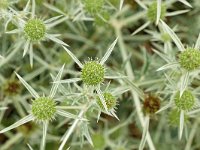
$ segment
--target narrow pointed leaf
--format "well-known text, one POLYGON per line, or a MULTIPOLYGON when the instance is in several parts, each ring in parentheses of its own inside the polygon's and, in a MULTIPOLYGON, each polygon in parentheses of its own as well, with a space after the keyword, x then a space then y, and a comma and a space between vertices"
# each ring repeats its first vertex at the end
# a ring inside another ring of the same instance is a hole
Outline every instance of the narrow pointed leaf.
POLYGON ((181 77, 180 84, 180 97, 181 97, 183 93, 186 89, 188 85, 189 79, 189 72, 188 71, 181 77))
POLYGON ((60 16, 56 16, 44 21, 45 25, 46 24, 50 23, 62 17, 64 15, 58 15, 60 16))
POLYGON ((197 40, 195 44, 195 49, 200 49, 200 32, 197 39, 197 40))
POLYGON ((149 116, 146 116, 144 122, 145 123, 144 126, 145 124, 143 131, 142 138, 139 146, 139 150, 143 150, 146 142, 147 136, 149 125, 149 116))
POLYGON ((147 22, 141 26, 137 29, 136 28, 136 32, 135 30, 131 35, 134 35, 143 30, 148 26, 149 26, 150 22, 149 20, 148 22, 147 22))
POLYGON ((115 39, 115 40, 110 46, 101 60, 100 63, 101 64, 103 65, 109 57, 111 54, 117 42, 118 38, 115 39))
MULTIPOLYGON (((52 99, 55 95, 57 91, 58 87, 60 83, 53 83, 53 85, 50 92, 50 96, 52 99)), ((63 65, 59 71, 59 72, 54 80, 54 82, 57 81, 59 81, 61 78, 64 68, 65 65, 63 65)))
POLYGON ((70 56, 77 64, 80 68, 83 68, 83 65, 73 53, 65 47, 63 45, 63 47, 70 56))
POLYGON ((192 5, 188 2, 185 0, 177 0, 179 1, 187 6, 191 7, 192 9, 192 5))
POLYGON ((173 69, 179 66, 178 62, 172 62, 170 63, 169 63, 157 69, 157 71, 160 71, 168 69, 173 69))
POLYGON ((28 50, 29 50, 30 40, 27 40, 24 47, 23 58, 25 56, 28 50))
POLYGON ((157 0, 157 12, 156 25, 158 25, 160 19, 161 13, 161 0, 157 0))
POLYGON ((74 78, 70 79, 62 80, 58 81, 54 81, 54 83, 73 83, 83 80, 80 78, 74 78))
POLYGON ((161 22, 165 31, 169 34, 172 39, 180 51, 184 51, 185 49, 183 45, 178 37, 175 33, 165 22, 161 20, 161 22))
POLYGON ((7 127, 0 131, 0 134, 8 131, 18 127, 19 126, 31 121, 35 119, 34 118, 31 114, 29 115, 28 115, 21 119, 15 123, 7 127))
POLYGON ((39 98, 39 96, 37 92, 25 81, 22 77, 15 72, 15 73, 21 82, 26 88, 35 99, 39 98))
POLYGON ((46 140, 47 130, 48 126, 48 122, 46 121, 44 122, 43 123, 43 133, 42 137, 43 135, 42 140, 40 150, 45 150, 46 140))
POLYGON ((57 43, 62 45, 63 46, 69 46, 69 45, 59 39, 54 36, 50 34, 47 34, 46 37, 51 40, 57 43))
POLYGON ((184 112, 185 111, 181 110, 180 117, 179 131, 179 140, 181 140, 184 126, 184 112))
POLYGON ((101 102, 103 105, 106 112, 108 113, 107 105, 106 104, 102 91, 101 92, 100 87, 99 87, 96 89, 101 102))

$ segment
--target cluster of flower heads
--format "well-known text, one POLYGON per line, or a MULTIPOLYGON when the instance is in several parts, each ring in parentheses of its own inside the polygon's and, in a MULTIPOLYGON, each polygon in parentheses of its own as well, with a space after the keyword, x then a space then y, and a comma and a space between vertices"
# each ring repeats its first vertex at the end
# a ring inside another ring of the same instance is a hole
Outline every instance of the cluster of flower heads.
MULTIPOLYGON (((21 35, 17 46, 17 50, 23 47, 23 57, 28 53, 30 56, 30 65, 33 66, 33 45, 48 39, 62 46, 63 48, 80 68, 80 77, 61 80, 64 66, 60 69, 58 75, 53 77, 53 85, 48 96, 44 95, 39 96, 39 95, 21 76, 16 73, 17 77, 30 93, 33 98, 31 106, 31 110, 28 115, 11 125, 0 131, 0 133, 4 133, 28 122, 33 121, 42 123, 43 127, 43 135, 41 143, 41 149, 44 150, 47 132, 48 124, 55 119, 58 115, 69 118, 74 120, 74 121, 71 127, 64 135, 59 150, 63 149, 66 143, 79 121, 85 125, 88 120, 84 118, 84 114, 91 106, 95 106, 99 112, 97 119, 99 119, 101 111, 118 119, 117 115, 115 113, 115 109, 118 103, 117 100, 117 94, 109 91, 109 84, 106 90, 102 91, 102 85, 105 79, 115 79, 126 78, 123 76, 112 76, 107 73, 105 63, 110 56, 118 40, 118 38, 114 41, 100 60, 89 60, 83 64, 79 60, 68 48, 68 45, 64 42, 57 38, 58 34, 49 34, 49 29, 66 20, 66 18, 61 15, 46 20, 40 19, 35 15, 35 0, 29 1, 23 11, 16 11, 8 5, 12 5, 6 0, 0 0, 0 17, 7 21, 5 24, 5 29, 8 34, 12 34, 16 33, 21 35), (85 104, 84 109, 80 111, 78 115, 65 111, 63 106, 59 106, 55 98, 56 92, 62 84, 75 84, 80 90, 84 89, 75 83, 82 81, 83 85, 90 89, 88 93, 84 94, 89 100, 88 104, 85 104), (7 32, 7 25, 11 21, 19 28, 7 32), (31 13, 29 13, 30 5, 32 1, 31 13), (91 96, 94 100, 92 104, 90 100, 91 96)), ((145 14, 147 18, 147 22, 135 31, 133 35, 146 28, 150 23, 154 23, 165 32, 162 36, 164 42, 167 41, 173 40, 180 52, 175 60, 170 59, 161 52, 154 51, 167 61, 167 64, 158 69, 158 71, 170 69, 179 68, 181 76, 179 84, 177 85, 175 89, 171 89, 172 91, 170 103, 160 109, 161 101, 159 95, 149 94, 143 96, 143 111, 145 115, 144 121, 146 126, 144 127, 143 136, 139 148, 141 150, 143 149, 146 141, 150 117, 172 106, 172 110, 169 114, 169 123, 173 125, 178 125, 180 129, 179 132, 179 137, 182 138, 183 127, 189 116, 191 110, 196 107, 197 100, 195 95, 189 85, 194 76, 199 73, 198 69, 200 68, 200 35, 198 38, 194 47, 184 47, 180 40, 174 32, 164 21, 166 16, 171 16, 173 15, 167 12, 167 4, 162 4, 160 0, 151 3, 147 6, 138 0, 136 2, 145 10, 145 14)), ((96 18, 100 18, 105 21, 104 15, 106 12, 101 9, 104 4, 104 0, 84 0, 83 3, 87 12, 96 18), (96 15, 98 11, 100 15, 96 15)), ((4 91, 10 95, 14 95, 20 92, 19 82, 13 80, 7 82, 4 91)), ((86 129, 83 133, 90 144, 93 144, 90 135, 86 129)), ((189 10, 185 10, 172 14, 175 15, 187 12, 189 10)), ((185 1, 184 4, 188 4, 185 1)), ((0 59, 4 59, 1 56, 0 59)))
MULTIPOLYGON (((64 69, 64 66, 61 68, 57 76, 53 80, 53 85, 48 96, 44 95, 40 96, 21 76, 16 73, 17 77, 30 93, 34 99, 32 101, 31 106, 31 110, 28 115, 21 119, 15 123, 7 127, 0 131, 0 133, 6 132, 31 121, 39 122, 43 124, 43 136, 41 142, 41 150, 45 150, 45 144, 48 126, 49 122, 54 120, 58 115, 73 119, 75 125, 79 121, 87 121, 83 117, 86 110, 80 112, 78 116, 69 112, 63 110, 62 106, 58 106, 56 101, 54 97, 61 83, 74 83, 80 81, 85 85, 92 88, 91 92, 88 94, 94 95, 95 103, 95 107, 98 108, 99 113, 97 118, 99 119, 101 112, 107 113, 109 115, 113 116, 118 119, 117 115, 115 113, 115 109, 117 104, 117 100, 116 95, 108 90, 104 92, 101 91, 101 85, 104 81, 104 79, 115 78, 122 78, 122 76, 116 77, 117 76, 112 77, 112 76, 106 74, 106 68, 104 64, 111 54, 117 42, 117 39, 113 42, 106 52, 104 56, 101 60, 90 60, 83 65, 70 50, 67 49, 68 45, 62 41, 57 38, 58 34, 48 34, 48 30, 52 27, 65 20, 64 16, 57 16, 44 21, 36 17, 35 12, 35 0, 29 1, 28 1, 26 6, 22 12, 15 11, 14 9, 10 8, 9 12, 14 16, 19 16, 10 20, 19 28, 9 31, 5 31, 9 34, 17 33, 21 35, 19 41, 18 50, 22 47, 24 48, 23 56, 25 56, 28 52, 30 56, 30 65, 33 66, 33 45, 41 42, 46 39, 49 39, 61 45, 78 65, 81 69, 81 74, 80 78, 69 79, 65 80, 60 80, 64 69), (29 9, 29 6, 32 1, 31 13, 28 13, 29 9), (22 13, 28 16, 20 17, 22 13), (31 15, 29 18, 29 14, 31 15)), ((19 94, 20 86, 18 81, 13 80, 7 82, 4 91, 10 95, 19 94)), ((65 134, 61 144, 59 150, 63 149, 67 140, 74 129, 74 126, 72 125, 71 129, 65 134)), ((2 7, 8 7, 9 3, 6 1, 1 1, 2 7)), ((86 137, 92 145, 91 137, 87 133, 86 137)), ((92 6, 88 6, 88 11, 93 12, 90 8, 92 6)), ((85 104, 87 109, 91 108, 85 104)))

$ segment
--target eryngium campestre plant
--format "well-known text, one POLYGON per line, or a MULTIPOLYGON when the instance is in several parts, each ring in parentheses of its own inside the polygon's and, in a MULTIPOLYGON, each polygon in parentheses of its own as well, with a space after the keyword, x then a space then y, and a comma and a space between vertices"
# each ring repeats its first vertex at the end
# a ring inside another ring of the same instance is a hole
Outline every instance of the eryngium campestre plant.
POLYGON ((0 122, 0 150, 80 150, 145 150, 143 149, 154 150, 160 149, 165 150, 177 149, 184 150, 195 150, 200 148, 199 143, 199 102, 200 84, 199 80, 200 68, 200 37, 199 20, 200 5, 198 0, 60 0, 0 0, 0 122))

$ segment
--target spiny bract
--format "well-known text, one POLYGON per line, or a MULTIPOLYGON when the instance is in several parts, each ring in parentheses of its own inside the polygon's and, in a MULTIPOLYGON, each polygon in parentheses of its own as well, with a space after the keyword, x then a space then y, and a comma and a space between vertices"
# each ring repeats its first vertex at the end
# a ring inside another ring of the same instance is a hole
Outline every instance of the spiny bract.
POLYGON ((189 71, 191 71, 199 68, 200 66, 200 51, 197 49, 191 48, 187 48, 187 49, 183 51, 183 52, 179 54, 179 63, 181 67, 189 71))
MULTIPOLYGON (((110 110, 114 108, 116 106, 117 102, 115 97, 110 93, 107 92, 103 94, 106 105, 108 110, 110 110)), ((104 109, 104 107, 99 97, 97 97, 97 102, 99 106, 103 111, 104 109)))
MULTIPOLYGON (((152 3, 149 7, 147 12, 147 16, 150 21, 155 22, 157 18, 157 3, 156 2, 152 3)), ((166 13, 166 9, 165 5, 161 5, 161 13, 160 18, 163 19, 164 19, 166 13)))
POLYGON ((99 84, 103 82, 104 79, 105 69, 101 64, 96 61, 90 61, 86 63, 85 62, 84 68, 83 66, 81 77, 83 81, 86 85, 89 85, 94 86, 99 84))
POLYGON ((31 19, 25 24, 24 31, 26 36, 29 40, 34 41, 38 41, 44 38, 46 31, 46 29, 45 25, 42 20, 38 19, 31 19))
POLYGON ((186 90, 186 92, 185 90, 180 98, 180 92, 177 92, 174 98, 175 104, 176 105, 178 109, 183 110, 188 110, 192 109, 195 103, 195 98, 191 92, 192 91, 186 90))
POLYGON ((33 101, 32 106, 32 113, 35 118, 39 121, 45 121, 52 120, 54 118, 56 111, 56 104, 54 100, 48 97, 41 97, 33 101))

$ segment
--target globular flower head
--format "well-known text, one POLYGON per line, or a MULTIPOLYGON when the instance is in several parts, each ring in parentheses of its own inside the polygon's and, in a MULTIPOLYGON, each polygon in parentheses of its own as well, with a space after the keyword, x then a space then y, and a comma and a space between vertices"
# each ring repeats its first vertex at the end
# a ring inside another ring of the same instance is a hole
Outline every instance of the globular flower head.
POLYGON ((104 4, 104 0, 84 0, 83 3, 84 1, 85 8, 89 13, 94 14, 102 10, 102 8, 104 4))
POLYGON ((46 32, 46 28, 44 22, 42 20, 38 19, 30 19, 30 21, 29 19, 25 25, 24 30, 24 32, 25 34, 28 39, 32 41, 38 41, 44 38, 46 32))
POLYGON ((52 99, 48 97, 41 97, 36 99, 35 99, 32 104, 32 112, 33 116, 37 119, 35 120, 42 121, 48 121, 53 119, 55 115, 56 111, 56 102, 52 99))
MULTIPOLYGON (((107 92, 103 94, 104 99, 108 110, 110 110, 114 108, 115 108, 115 107, 117 104, 117 100, 116 99, 111 93, 107 92)), ((104 110, 104 107, 100 99, 100 97, 97 97, 97 103, 102 110, 104 110)))
POLYGON ((189 71, 191 71, 199 68, 200 66, 200 51, 197 49, 191 48, 187 48, 187 49, 180 53, 179 56, 179 63, 181 67, 189 71))
POLYGON ((192 109, 195 104, 195 98, 191 92, 192 91, 187 90, 186 91, 185 90, 181 96, 180 98, 180 92, 177 92, 174 98, 175 103, 176 107, 180 110, 188 110, 192 109))
POLYGON ((102 66, 104 65, 102 65, 96 61, 90 61, 86 63, 85 63, 83 67, 81 77, 83 81, 83 83, 87 84, 85 85, 95 86, 103 82, 105 73, 105 68, 102 66))
MULTIPOLYGON (((147 12, 147 16, 150 21, 155 22, 157 17, 157 3, 156 2, 152 3, 149 7, 147 12)), ((161 13, 160 18, 163 19, 164 19, 166 13, 166 9, 165 5, 161 5, 161 13)))
MULTIPOLYGON (((179 126, 180 122, 180 112, 181 114, 180 110, 176 109, 174 109, 171 111, 170 112, 168 115, 168 119, 169 125, 176 127, 179 126)), ((188 116, 184 114, 184 121, 185 119, 184 123, 186 123, 188 120, 188 116)))
POLYGON ((143 103, 143 109, 146 114, 150 114, 150 115, 155 113, 156 112, 160 109, 160 99, 157 97, 150 94, 146 96, 143 103))

